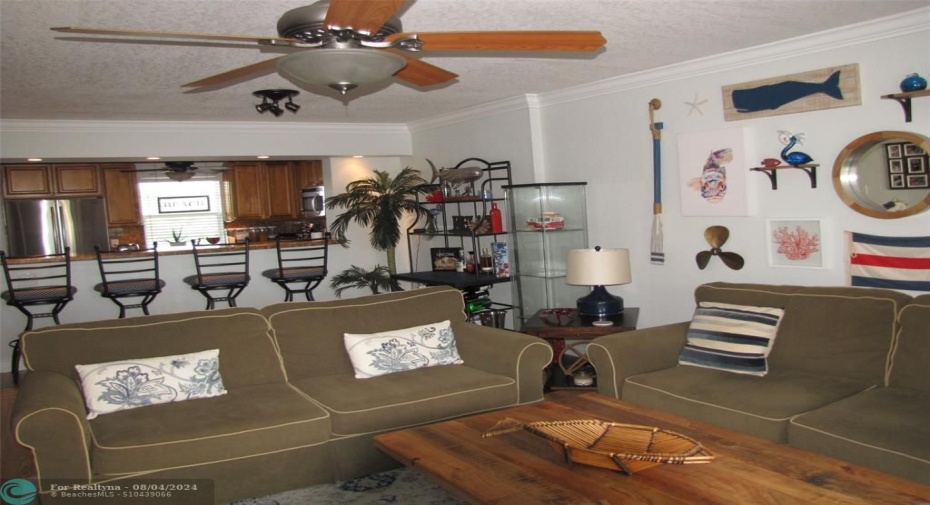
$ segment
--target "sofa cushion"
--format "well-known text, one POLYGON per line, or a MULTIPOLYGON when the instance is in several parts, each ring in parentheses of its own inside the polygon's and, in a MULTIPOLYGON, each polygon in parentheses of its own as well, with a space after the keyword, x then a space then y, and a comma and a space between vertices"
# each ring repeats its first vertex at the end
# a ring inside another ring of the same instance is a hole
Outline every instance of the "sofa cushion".
POLYGON ((420 289, 332 301, 278 303, 263 308, 262 312, 271 324, 283 358, 288 377, 291 381, 307 377, 350 374, 355 372, 345 349, 343 337, 345 333, 365 334, 378 332, 391 328, 402 328, 433 323, 444 320, 465 321, 464 306, 461 292, 449 287, 430 287, 420 289))
POLYGON ((927 330, 930 326, 930 295, 922 295, 915 298, 913 302, 904 307, 899 315, 899 321, 901 326, 893 353, 888 382, 888 386, 905 388, 930 394, 930 335, 927 330))
POLYGON ((737 373, 762 376, 768 372, 767 359, 777 333, 779 323, 784 311, 778 308, 702 302, 696 309, 687 334, 687 341, 679 357, 679 364, 711 368, 737 373))
POLYGON ((151 405, 211 397, 226 394, 219 368, 219 350, 214 349, 196 353, 155 358, 125 360, 87 365, 75 365, 81 380, 83 396, 88 410, 87 419, 93 419, 99 415, 151 405))
POLYGON ((791 445, 873 468, 930 485, 930 395, 926 392, 892 388, 875 388, 863 393, 841 400, 795 418, 790 424, 788 441, 791 445))
POLYGON ((350 374, 301 379, 293 382, 294 386, 300 389, 330 412, 334 436, 348 436, 373 433, 441 420, 513 405, 518 402, 518 389, 516 381, 508 377, 492 374, 463 365, 450 365, 438 367, 423 368, 361 380, 350 374))
POLYGON ((623 400, 669 412, 782 443, 786 442, 788 422, 792 417, 868 389, 872 386, 867 382, 813 374, 801 370, 772 369, 765 378, 705 368, 681 366, 629 377, 623 385, 623 400))
POLYGON ((200 311, 70 324, 42 328, 23 334, 20 343, 24 361, 29 370, 49 370, 79 380, 74 365, 184 354, 210 349, 220 349, 220 365, 225 385, 229 390, 244 385, 284 382, 285 378, 283 367, 267 321, 258 310, 250 308, 235 308, 210 311, 200 311))
POLYGON ((330 438, 329 414, 286 383, 231 388, 226 395, 195 401, 171 403, 118 412, 97 418, 90 422, 93 437, 92 458, 95 473, 109 475, 120 475, 223 461, 322 444, 330 438))
POLYGON ((698 287, 695 292, 696 302, 704 301, 785 308, 785 313, 779 328, 777 342, 767 360, 771 371, 780 368, 806 371, 812 374, 849 378, 868 382, 875 385, 883 385, 894 336, 897 330, 896 318, 899 310, 912 299, 909 295, 889 290, 845 287, 821 287, 718 283, 710 283, 698 287))
POLYGON ((369 334, 344 334, 345 345, 355 371, 355 378, 361 379, 426 367, 463 363, 457 349, 450 321, 446 320, 442 322, 369 334))

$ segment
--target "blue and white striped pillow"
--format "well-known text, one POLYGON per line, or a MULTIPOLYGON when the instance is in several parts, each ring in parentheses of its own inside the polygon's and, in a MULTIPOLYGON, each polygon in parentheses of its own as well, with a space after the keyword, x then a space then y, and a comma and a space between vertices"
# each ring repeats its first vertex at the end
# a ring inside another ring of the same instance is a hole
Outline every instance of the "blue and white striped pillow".
POLYGON ((730 372, 761 376, 767 375, 768 368, 766 359, 772 347, 784 310, 779 308, 735 305, 721 303, 701 302, 696 310, 687 334, 687 341, 679 356, 679 364, 717 369, 730 372))

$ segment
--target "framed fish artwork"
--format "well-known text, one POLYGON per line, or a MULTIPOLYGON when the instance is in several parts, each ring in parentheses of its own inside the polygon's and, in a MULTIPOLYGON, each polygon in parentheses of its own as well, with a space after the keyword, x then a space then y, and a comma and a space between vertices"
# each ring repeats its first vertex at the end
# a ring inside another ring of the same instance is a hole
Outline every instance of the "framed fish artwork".
POLYGON ((842 107, 861 105, 861 98, 859 78, 859 69, 857 64, 850 64, 725 86, 722 89, 725 121, 732 121, 842 107))
POLYGON ((741 128, 682 134, 677 137, 680 187, 681 193, 681 211, 683 216, 749 216, 748 193, 745 130, 741 128))

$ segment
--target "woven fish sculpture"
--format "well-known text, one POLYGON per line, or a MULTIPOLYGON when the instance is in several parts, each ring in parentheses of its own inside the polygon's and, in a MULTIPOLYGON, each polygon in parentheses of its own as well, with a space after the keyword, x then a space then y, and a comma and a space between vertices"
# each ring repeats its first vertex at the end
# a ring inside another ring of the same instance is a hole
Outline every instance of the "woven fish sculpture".
POLYGON ((662 464, 687 464, 708 463, 714 460, 714 455, 695 440, 681 434, 655 427, 608 422, 596 420, 545 421, 524 423, 507 417, 483 434, 482 439, 523 430, 546 439, 553 447, 564 455, 566 463, 576 463, 619 471, 627 475, 662 464))

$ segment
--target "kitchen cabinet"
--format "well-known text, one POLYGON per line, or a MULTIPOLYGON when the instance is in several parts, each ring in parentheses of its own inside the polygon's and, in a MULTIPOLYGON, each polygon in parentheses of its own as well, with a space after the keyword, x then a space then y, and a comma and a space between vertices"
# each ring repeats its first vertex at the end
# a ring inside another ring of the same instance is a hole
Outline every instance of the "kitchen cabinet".
POLYGON ((98 166, 94 164, 30 164, 28 165, 3 165, 3 172, 4 187, 3 192, 5 198, 43 198, 53 196, 99 196, 101 192, 98 166))
POLYGON ((235 219, 241 220, 254 219, 293 219, 299 215, 299 189, 296 185, 293 163, 289 162, 247 162, 231 164, 232 169, 227 171, 226 178, 230 185, 230 200, 228 208, 233 210, 235 219))
POLYGON ((299 199, 299 190, 310 187, 321 186, 324 184, 323 179, 322 166, 322 162, 318 160, 312 160, 308 161, 299 161, 293 162, 294 166, 295 180, 299 199))
POLYGON ((139 206, 139 197, 136 173, 131 164, 120 165, 116 164, 108 164, 102 169, 102 173, 108 223, 112 226, 143 225, 139 206))
POLYGON ((515 325, 520 328, 540 309, 566 308, 575 307, 577 299, 590 291, 588 286, 569 285, 565 282, 568 252, 573 249, 587 249, 587 238, 585 183, 559 183, 512 185, 505 187, 510 219, 511 269, 515 325))

